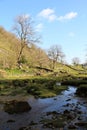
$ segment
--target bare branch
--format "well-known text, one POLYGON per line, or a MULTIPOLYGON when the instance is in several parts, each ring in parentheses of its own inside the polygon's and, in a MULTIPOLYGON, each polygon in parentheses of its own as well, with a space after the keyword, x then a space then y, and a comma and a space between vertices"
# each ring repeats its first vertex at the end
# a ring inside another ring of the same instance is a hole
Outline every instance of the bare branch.
POLYGON ((39 42, 39 39, 41 38, 37 38, 35 34, 33 26, 33 22, 30 16, 28 15, 19 15, 21 16, 17 16, 15 20, 15 24, 13 28, 14 31, 16 35, 19 39, 21 44, 21 48, 19 54, 17 63, 18 62, 19 64, 20 60, 20 59, 22 55, 23 50, 26 45, 29 47, 29 44, 33 44, 39 42))

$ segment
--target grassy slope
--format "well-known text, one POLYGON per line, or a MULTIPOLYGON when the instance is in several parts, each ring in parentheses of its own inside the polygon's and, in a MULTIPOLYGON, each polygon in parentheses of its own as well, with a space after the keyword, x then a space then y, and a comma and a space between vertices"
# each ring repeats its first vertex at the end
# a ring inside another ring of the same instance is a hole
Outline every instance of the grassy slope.
POLYGON ((65 74, 75 76, 77 77, 82 76, 84 77, 87 76, 87 70, 80 65, 76 66, 69 65, 63 64, 58 64, 57 66, 57 70, 56 68, 55 72, 63 72, 64 73, 65 71, 65 74))
POLYGON ((15 64, 16 60, 17 53, 14 52, 18 52, 16 51, 18 48, 18 41, 14 35, 8 32, 1 27, 0 28, 0 63, 3 64, 14 62, 15 64))
POLYGON ((13 49, 16 44, 18 42, 16 38, 15 39, 15 35, 14 37, 13 35, 2 28, 0 26, 0 49, 2 49, 4 54, 5 51, 9 51, 7 52, 12 53, 14 49, 13 49), (15 44, 15 45, 13 44, 14 42, 15 44))
MULTIPOLYGON (((86 69, 84 69, 80 66, 74 66, 76 67, 67 65, 59 64, 58 64, 57 68, 53 71, 55 72, 43 72, 41 76, 43 77, 44 75, 45 77, 54 76, 55 78, 58 77, 56 78, 60 77, 58 78, 62 77, 60 78, 63 79, 63 77, 68 77, 66 78, 71 77, 87 77, 87 73, 86 69), (57 73, 57 75, 54 75, 54 73, 57 73)), ((20 78, 18 79, 23 78, 25 78, 23 79, 28 78, 29 78, 33 76, 34 78, 35 76, 35 71, 43 71, 43 69, 39 70, 35 70, 34 68, 31 68, 27 71, 29 72, 21 71, 23 70, 14 69, 10 70, 8 69, 4 70, 0 70, 0 75, 3 75, 0 77, 8 78, 6 79, 13 78, 11 79, 20 78)))
MULTIPOLYGON (((27 87, 24 83, 24 86, 21 87, 20 83, 17 87, 16 86, 10 83, 14 80, 17 79, 19 80, 14 82, 17 83, 19 83, 19 81, 23 85, 22 81, 27 79, 30 80, 35 80, 34 71, 36 71, 38 70, 30 69, 28 72, 28 73, 21 70, 13 69, 12 70, 4 69, 5 70, 0 69, 0 78, 3 79, 3 83, 2 84, 0 79, 0 94, 1 96, 6 95, 11 95, 13 96, 17 94, 22 94, 22 93, 26 95, 27 94, 27 89, 31 90, 31 92, 29 92, 34 94, 32 95, 43 97, 49 97, 54 96, 62 91, 62 90, 67 89, 67 86, 63 86, 59 87, 54 84, 50 83, 50 81, 53 81, 55 79, 59 81, 60 80, 64 80, 64 78, 66 78, 70 76, 73 77, 86 77, 87 75, 87 71, 80 66, 71 66, 62 64, 58 64, 56 68, 53 72, 48 73, 48 72, 43 73, 42 78, 38 76, 38 79, 36 76, 36 78, 38 82, 36 83, 28 83, 28 85, 27 87), (53 75, 56 72, 58 74, 57 76, 53 75), (44 79, 44 83, 38 83, 41 81, 42 82, 44 79), (35 90, 36 91, 32 91, 32 89, 33 87, 35 90), (8 83, 8 84, 6 83, 7 81, 8 83), (11 81, 8 80, 10 79, 11 81), (48 80, 49 78, 49 82, 48 80), (32 86, 32 88, 30 87, 32 86), (21 82, 20 81, 21 79, 21 82), (51 87, 53 88, 50 88, 51 87)), ((16 62, 17 57, 20 47, 18 39, 13 35, 11 33, 7 32, 2 28, 0 26, 0 58, 1 64, 3 60, 9 61, 9 58, 13 63, 13 58, 16 62)), ((26 47, 23 53, 27 56, 25 57, 30 60, 32 64, 35 61, 32 61, 32 56, 35 55, 35 50, 36 48, 34 46, 32 54, 31 52, 30 54, 29 51, 26 47)), ((40 70, 38 71, 43 71, 44 70, 40 70)))
MULTIPOLYGON (((12 68, 10 67, 8 66, 11 66, 12 63, 14 66, 12 66, 13 68, 16 67, 17 63, 16 65, 18 57, 21 47, 20 44, 20 42, 12 33, 8 32, 4 29, 1 26, 0 29, 0 66, 4 64, 4 68, 8 67, 8 68, 12 68)), ((24 69, 24 66, 26 69, 27 65, 31 67, 32 66, 39 66, 39 65, 41 61, 41 65, 43 62, 43 67, 46 67, 47 66, 46 62, 47 63, 48 58, 45 52, 43 52, 45 51, 41 49, 36 46, 37 45, 32 44, 30 47, 30 48, 26 45, 23 50, 22 55, 23 56, 24 56, 26 63, 27 64, 22 64, 24 69)))

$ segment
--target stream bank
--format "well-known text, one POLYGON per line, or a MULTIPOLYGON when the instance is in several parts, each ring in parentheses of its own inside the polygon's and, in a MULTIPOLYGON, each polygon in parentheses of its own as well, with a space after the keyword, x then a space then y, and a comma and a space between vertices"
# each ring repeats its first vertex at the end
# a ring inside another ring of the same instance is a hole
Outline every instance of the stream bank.
POLYGON ((6 112, 5 112, 3 108, 4 104, 0 104, 0 130, 50 130, 54 129, 56 130, 61 129, 65 130, 70 129, 83 130, 87 130, 87 99, 85 98, 80 98, 75 95, 76 89, 75 87, 69 85, 68 90, 63 91, 61 94, 55 97, 47 98, 43 99, 39 98, 37 99, 32 96, 28 99, 27 100, 30 105, 32 108, 29 112, 25 112, 20 114, 9 114, 6 112))

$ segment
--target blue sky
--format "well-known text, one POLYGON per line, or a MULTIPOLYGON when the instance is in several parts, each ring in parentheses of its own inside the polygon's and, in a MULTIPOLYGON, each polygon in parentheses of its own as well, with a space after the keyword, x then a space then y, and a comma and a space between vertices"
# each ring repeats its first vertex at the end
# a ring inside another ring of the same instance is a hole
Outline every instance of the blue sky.
POLYGON ((67 62, 71 62, 73 57, 79 57, 80 61, 83 62, 85 61, 87 52, 87 0, 0 0, 0 25, 4 27, 6 30, 10 31, 14 23, 14 20, 16 16, 23 14, 30 15, 33 19, 34 20, 36 29, 38 32, 42 37, 42 41, 43 43, 38 46, 42 47, 43 49, 47 49, 51 47, 50 46, 57 44, 61 46, 62 47, 62 51, 65 53, 67 62))

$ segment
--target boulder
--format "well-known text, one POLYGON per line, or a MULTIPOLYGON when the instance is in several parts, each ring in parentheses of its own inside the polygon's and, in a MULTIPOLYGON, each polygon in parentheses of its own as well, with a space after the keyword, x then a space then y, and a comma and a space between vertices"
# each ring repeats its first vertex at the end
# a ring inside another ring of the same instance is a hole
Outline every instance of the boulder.
POLYGON ((87 87, 78 87, 76 91, 76 94, 81 97, 87 97, 87 87))
POLYGON ((80 126, 87 126, 87 122, 79 122, 75 123, 75 125, 80 126))
POLYGON ((31 106, 29 105, 27 101, 20 101, 12 100, 14 101, 10 101, 6 103, 5 102, 4 108, 5 112, 9 113, 10 114, 14 114, 15 113, 20 114, 18 113, 29 112, 27 111, 31 110, 31 106))

